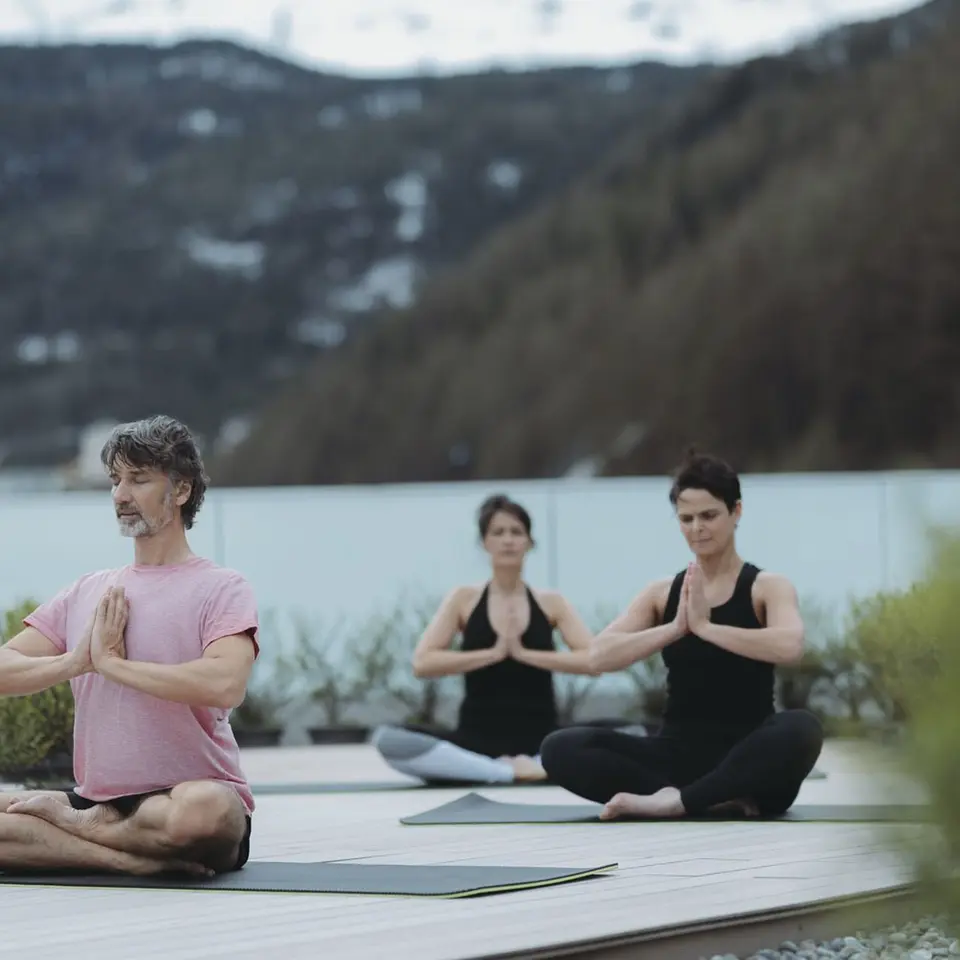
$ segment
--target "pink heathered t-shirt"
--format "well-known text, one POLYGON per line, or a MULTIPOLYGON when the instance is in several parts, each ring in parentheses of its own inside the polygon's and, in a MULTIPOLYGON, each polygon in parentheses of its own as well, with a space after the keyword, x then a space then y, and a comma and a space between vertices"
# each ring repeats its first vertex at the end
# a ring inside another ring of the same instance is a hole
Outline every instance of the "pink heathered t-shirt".
MULTIPOLYGON (((116 797, 167 789, 185 781, 214 780, 233 786, 250 814, 254 808, 252 793, 240 766, 240 753, 225 709, 193 706, 166 701, 90 672, 70 682, 75 699, 74 770, 78 794, 97 803, 116 797)), ((47 636, 62 653, 75 649, 100 598, 110 586, 123 586, 130 607, 124 641, 127 660, 174 664, 199 659, 210 642, 225 636, 249 632, 258 655, 258 611, 251 586, 240 574, 198 556, 178 565, 133 565, 86 574, 28 615, 23 622, 47 636)))

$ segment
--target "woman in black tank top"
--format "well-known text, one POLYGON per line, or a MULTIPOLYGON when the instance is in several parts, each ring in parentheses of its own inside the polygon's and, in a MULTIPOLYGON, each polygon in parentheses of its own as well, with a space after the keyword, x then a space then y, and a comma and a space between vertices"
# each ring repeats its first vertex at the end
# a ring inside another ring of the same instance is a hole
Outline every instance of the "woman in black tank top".
POLYGON ((414 652, 414 671, 420 678, 463 674, 465 693, 454 732, 410 725, 379 727, 372 740, 382 756, 394 769, 431 782, 511 782, 545 779, 538 755, 543 738, 559 727, 552 672, 590 673, 589 648, 591 633, 570 604, 560 594, 543 591, 538 597, 522 579, 525 556, 533 544, 531 519, 526 509, 504 496, 493 496, 481 505, 478 517, 479 534, 492 562, 492 579, 482 587, 461 586, 448 593, 414 652), (569 650, 556 650, 553 631, 558 630, 569 650), (458 632, 462 637, 459 649, 450 649, 458 632))
POLYGON ((823 733, 817 717, 804 710, 774 711, 775 664, 794 662, 802 655, 804 630, 793 585, 782 576, 766 573, 738 556, 734 535, 742 510, 739 478, 724 461, 709 456, 692 454, 676 474, 669 497, 695 561, 671 578, 648 584, 621 615, 593 640, 592 660, 598 672, 616 671, 661 651, 667 671, 667 700, 661 729, 655 737, 639 738, 613 730, 574 728, 553 733, 541 746, 542 762, 551 781, 583 797, 605 804, 603 818, 698 815, 781 815, 792 805, 822 749, 823 733))

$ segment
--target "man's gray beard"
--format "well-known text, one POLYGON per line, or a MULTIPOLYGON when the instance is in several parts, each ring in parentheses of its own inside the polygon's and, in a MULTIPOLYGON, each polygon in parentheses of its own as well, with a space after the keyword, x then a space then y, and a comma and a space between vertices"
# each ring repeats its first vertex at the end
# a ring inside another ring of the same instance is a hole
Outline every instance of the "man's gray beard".
POLYGON ((126 537, 137 538, 154 535, 174 520, 174 500, 172 491, 168 491, 162 505, 161 516, 152 524, 141 515, 129 516, 118 516, 121 535, 126 537))
POLYGON ((149 535, 151 531, 149 526, 142 516, 119 516, 118 521, 120 532, 122 536, 133 538, 138 538, 149 535))

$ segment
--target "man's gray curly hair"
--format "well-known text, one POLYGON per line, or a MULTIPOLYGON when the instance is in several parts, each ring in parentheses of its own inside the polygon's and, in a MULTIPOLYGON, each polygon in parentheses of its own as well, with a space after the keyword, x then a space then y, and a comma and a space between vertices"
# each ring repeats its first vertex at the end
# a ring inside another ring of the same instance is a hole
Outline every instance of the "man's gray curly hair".
POLYGON ((169 416, 160 415, 118 425, 114 429, 101 450, 101 460, 105 468, 112 471, 118 460, 135 467, 145 467, 159 469, 175 482, 183 480, 191 484, 190 498, 181 506, 181 517, 185 529, 191 529, 203 501, 209 482, 197 443, 191 432, 183 423, 169 416))

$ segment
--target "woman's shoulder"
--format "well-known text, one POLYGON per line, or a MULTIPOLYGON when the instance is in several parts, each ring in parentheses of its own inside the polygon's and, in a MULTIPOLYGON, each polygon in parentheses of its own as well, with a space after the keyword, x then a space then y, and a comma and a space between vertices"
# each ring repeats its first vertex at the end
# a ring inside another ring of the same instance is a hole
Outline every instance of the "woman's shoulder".
POLYGON ((551 622, 555 623, 563 618, 565 614, 576 610, 575 604, 560 589, 536 588, 528 585, 529 590, 537 603, 551 622))
POLYGON ((568 603, 562 592, 554 589, 540 588, 527 584, 527 588, 541 607, 547 612, 559 610, 568 603))
POLYGON ((478 604, 487 585, 485 582, 477 584, 460 584, 449 590, 444 601, 445 605, 454 608, 462 620, 466 620, 478 604))

